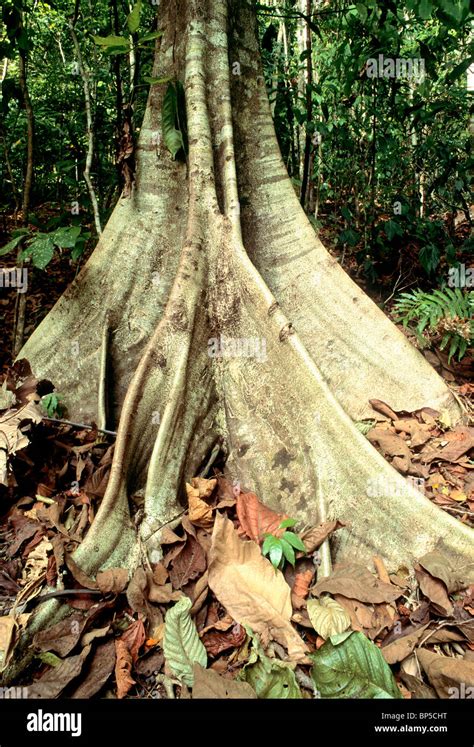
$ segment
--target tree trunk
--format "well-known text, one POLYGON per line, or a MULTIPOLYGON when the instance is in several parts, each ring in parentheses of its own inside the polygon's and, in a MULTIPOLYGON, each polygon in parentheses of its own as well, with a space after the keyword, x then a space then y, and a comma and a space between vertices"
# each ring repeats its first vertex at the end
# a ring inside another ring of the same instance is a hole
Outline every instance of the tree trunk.
MULTIPOLYGON (((147 552, 160 553, 160 529, 180 515, 184 480, 192 477, 216 444, 223 444, 229 473, 269 505, 307 523, 316 524, 323 515, 350 522, 332 546, 333 558, 369 562, 376 552, 392 570, 436 547, 470 572, 474 562, 471 530, 437 508, 393 470, 354 426, 353 420, 370 414, 369 397, 385 400, 397 410, 411 410, 427 405, 448 410, 454 418, 460 417, 456 402, 441 379, 382 313, 346 275, 318 241, 299 204, 279 154, 259 62, 254 15, 248 3, 219 0, 161 3, 159 27, 165 31, 158 45, 153 76, 174 76, 185 84, 189 140, 188 163, 172 160, 162 141, 160 113, 164 87, 152 86, 138 146, 136 187, 131 198, 119 201, 94 253, 78 277, 25 345, 21 356, 29 359, 36 374, 54 380, 74 421, 98 418, 106 359, 113 399, 108 428, 119 427, 109 485, 92 527, 74 557, 89 575, 112 565, 136 566, 147 552), (137 534, 130 521, 128 496, 139 489, 145 492, 145 515, 137 534), (374 476, 386 483, 388 492, 380 498, 369 497, 368 484, 374 476), (234 351, 218 354, 216 340, 233 340, 234 351)), ((37 612, 29 629, 35 630, 64 613, 57 602, 46 602, 37 612)))

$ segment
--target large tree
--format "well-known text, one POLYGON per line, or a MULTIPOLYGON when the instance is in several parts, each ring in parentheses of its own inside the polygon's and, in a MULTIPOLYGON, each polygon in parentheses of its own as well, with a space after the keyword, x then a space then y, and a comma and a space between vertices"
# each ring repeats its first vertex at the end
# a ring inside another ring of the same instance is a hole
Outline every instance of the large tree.
MULTIPOLYGON (((396 410, 413 410, 426 406, 448 411, 455 422, 461 413, 451 392, 420 354, 344 272, 321 244, 300 206, 279 153, 260 64, 254 9, 244 0, 163 0, 159 7, 159 28, 154 75, 182 82, 185 93, 189 147, 186 159, 173 159, 161 134, 164 85, 152 85, 136 153, 137 171, 132 196, 120 199, 89 262, 25 345, 22 353, 38 376, 53 379, 73 419, 98 421, 119 429, 110 478, 98 515, 74 558, 90 575, 107 566, 135 565, 160 548, 160 529, 179 517, 184 480, 192 477, 217 446, 225 454, 227 471, 269 505, 312 525, 327 517, 349 521, 332 546, 333 559, 356 558, 366 563, 375 552, 393 569, 436 547, 469 572, 474 567, 473 532, 432 504, 389 465, 355 427, 354 421, 371 415, 370 398, 386 401, 396 410), (253 357, 211 355, 215 339, 258 341, 253 357), (137 528, 131 524, 128 496, 142 489, 145 513, 137 528), (367 484, 375 477, 388 486, 383 497, 370 497, 367 484)), ((30 629, 35 630, 63 613, 57 602, 43 604, 30 629)))

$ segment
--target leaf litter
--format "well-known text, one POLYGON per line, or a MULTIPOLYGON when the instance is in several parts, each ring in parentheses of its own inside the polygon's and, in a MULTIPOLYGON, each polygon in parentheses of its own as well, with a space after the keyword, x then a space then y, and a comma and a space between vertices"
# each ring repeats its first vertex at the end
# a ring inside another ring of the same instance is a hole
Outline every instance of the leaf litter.
MULTIPOLYGON (((374 558, 373 570, 353 563, 336 566, 326 578, 318 570, 318 547, 335 532, 351 530, 343 519, 295 529, 306 551, 296 551, 294 563, 277 570, 261 552, 266 535, 283 536, 282 522, 290 518, 263 505, 256 494, 241 488, 216 471, 212 478, 194 477, 186 486, 188 505, 179 525, 163 534, 163 560, 137 569, 131 578, 126 568, 109 568, 91 579, 71 557, 92 522, 106 488, 113 451, 112 440, 93 429, 43 419, 39 408, 40 392, 52 391, 50 382, 36 382, 24 361, 7 379, 7 410, 0 413, 0 497, 4 506, 0 535, 0 674, 15 653, 15 647, 38 601, 53 589, 72 614, 33 637, 34 658, 21 683, 29 686, 29 697, 204 698, 465 697, 474 692, 474 586, 438 552, 429 553, 412 568, 388 575, 380 558, 374 558)), ((429 498, 445 508, 457 507, 457 516, 468 523, 473 502, 470 457, 473 441, 472 429, 462 425, 448 431, 437 412, 426 408, 416 413, 395 413, 387 404, 372 401, 378 419, 366 436, 402 474, 423 477, 429 498)), ((139 494, 130 499, 135 512, 142 508, 143 499, 139 494)))

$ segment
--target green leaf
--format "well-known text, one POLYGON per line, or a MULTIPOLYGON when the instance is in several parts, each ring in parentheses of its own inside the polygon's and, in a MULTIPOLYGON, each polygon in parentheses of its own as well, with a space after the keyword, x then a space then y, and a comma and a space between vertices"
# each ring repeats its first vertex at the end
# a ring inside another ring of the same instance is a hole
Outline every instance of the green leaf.
POLYGON ((267 555, 272 547, 278 544, 278 540, 274 535, 270 534, 266 534, 264 542, 262 546, 262 553, 263 555, 267 555))
POLYGON ((205 668, 207 667, 207 652, 199 637, 196 626, 191 617, 190 612, 193 602, 187 597, 182 597, 175 605, 168 610, 165 616, 165 631, 163 645, 163 649, 167 665, 174 675, 188 686, 192 687, 194 676, 193 671, 195 661, 205 668))
POLYGON ((356 6, 357 12, 360 18, 363 23, 367 20, 368 10, 366 6, 364 4, 360 3, 356 3, 356 6))
POLYGON ((60 416, 62 412, 62 406, 60 401, 63 397, 53 392, 46 395, 41 398, 40 404, 49 416, 50 417, 60 416))
POLYGON ((281 543, 278 539, 275 544, 270 548, 269 553, 269 557, 272 564, 277 569, 283 557, 283 548, 281 543))
POLYGON ((464 74, 474 61, 474 57, 471 56, 456 66, 446 77, 446 83, 451 83, 455 81, 459 77, 464 74))
POLYGON ((295 526, 297 524, 297 520, 295 519, 289 518, 284 520, 280 523, 279 528, 287 528, 295 526))
POLYGON ((110 35, 106 37, 97 36, 93 36, 94 41, 96 45, 107 47, 118 47, 129 48, 129 40, 123 37, 110 35))
POLYGON ((45 664, 55 667, 59 665, 64 663, 64 660, 57 656, 51 652, 42 652, 35 657, 40 660, 45 664))
POLYGON ((284 538, 280 538, 280 543, 283 553, 286 559, 291 565, 295 566, 295 553, 293 548, 284 538))
POLYGON ((74 248, 77 240, 81 232, 81 226, 73 226, 71 227, 65 227, 57 229, 52 236, 55 245, 61 248, 74 248))
POLYGON ((350 625, 351 619, 344 607, 330 597, 324 597, 319 600, 313 599, 307 601, 307 612, 314 629, 322 638, 327 639, 332 636, 339 635, 345 631, 350 625))
POLYGON ((371 642, 360 632, 354 632, 344 641, 335 647, 329 640, 317 651, 309 657, 315 662, 311 672, 312 679, 323 698, 392 698, 396 699, 402 697, 390 669, 377 646, 371 642))
POLYGON ((127 27, 131 34, 135 33, 138 29, 140 24, 140 17, 142 4, 141 0, 137 0, 130 13, 127 18, 127 27))
POLYGON ((180 151, 186 152, 185 143, 182 130, 179 127, 178 102, 178 89, 174 84, 170 83, 168 87, 163 100, 162 115, 162 127, 164 143, 171 154, 174 161, 180 151))
POLYGON ((0 256, 3 256, 7 254, 15 248, 22 241, 23 237, 23 235, 21 235, 14 238, 3 247, 0 250, 0 256))
POLYGON ((384 231, 390 242, 396 235, 403 236, 403 231, 400 225, 396 221, 392 220, 387 220, 384 225, 384 231))
POLYGON ((432 0, 420 0, 418 8, 418 13, 420 17, 425 20, 429 19, 431 17, 433 6, 432 0))
POLYGON ((142 37, 140 37, 138 41, 140 44, 144 42, 146 42, 159 38, 163 35, 163 31, 154 31, 156 32, 151 32, 146 34, 142 37))
POLYGON ((52 236, 47 234, 41 234, 38 238, 34 239, 22 253, 22 258, 31 257, 32 262, 34 267, 43 270, 50 262, 54 254, 54 244, 52 236))
POLYGON ((286 663, 276 659, 271 659, 265 655, 261 646, 256 637, 252 637, 252 647, 247 664, 242 669, 237 679, 247 682, 261 699, 300 699, 302 696, 293 671, 286 663))
POLYGON ((286 532, 282 535, 282 539, 286 540, 286 541, 296 549, 306 553, 306 548, 303 542, 298 535, 292 532, 286 532))

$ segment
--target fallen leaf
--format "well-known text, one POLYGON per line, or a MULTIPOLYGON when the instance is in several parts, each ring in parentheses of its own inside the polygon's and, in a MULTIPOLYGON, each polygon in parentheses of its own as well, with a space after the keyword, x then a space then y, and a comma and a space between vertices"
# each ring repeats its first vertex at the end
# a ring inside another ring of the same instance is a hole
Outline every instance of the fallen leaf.
POLYGON ((42 651, 53 651, 62 657, 66 657, 73 649, 77 645, 88 622, 85 616, 76 613, 45 629, 40 631, 34 636, 34 645, 42 651))
POLYGON ((453 612, 453 605, 448 596, 445 584, 440 580, 434 577, 419 566, 415 566, 415 575, 421 590, 425 596, 429 599, 434 608, 438 613, 447 617, 451 616, 453 612))
POLYGON ((192 699, 257 699, 256 693, 248 683, 234 680, 220 675, 211 669, 205 669, 199 664, 195 662, 194 669, 194 683, 192 691, 192 699))
POLYGON ((16 621, 13 615, 9 616, 4 616, 0 617, 0 673, 7 666, 13 652, 17 627, 16 621))
POLYGON ((469 567, 462 566, 453 568, 449 558, 438 552, 434 551, 425 555, 419 559, 419 563, 428 573, 444 582, 449 593, 454 593, 467 587, 472 582, 469 577, 473 574, 474 562, 469 567))
POLYGON ((85 670, 85 677, 75 690, 68 696, 74 699, 83 699, 90 698, 97 694, 109 678, 114 670, 116 658, 115 640, 110 640, 98 645, 96 649, 86 663, 85 670))
POLYGON ((322 638, 327 639, 332 636, 342 633, 350 626, 351 619, 346 610, 336 601, 329 597, 323 597, 320 601, 314 600, 309 600, 307 604, 307 611, 314 629, 322 638))
POLYGON ((96 578, 98 589, 104 593, 121 593, 126 587, 129 580, 129 574, 127 569, 121 568, 111 568, 98 573, 96 578))
POLYGON ((474 661, 470 661, 461 659, 442 656, 431 652, 425 649, 420 649, 417 654, 420 663, 439 698, 461 698, 461 689, 463 689, 465 698, 466 692, 470 691, 470 697, 474 696, 474 661))
POLYGON ((206 503, 205 499, 210 497, 217 483, 216 479, 207 480, 202 478, 192 478, 191 484, 187 483, 186 489, 189 511, 188 515, 190 521, 198 526, 205 528, 210 528, 213 523, 213 507, 206 503))
POLYGON ((115 675, 117 687, 117 698, 120 699, 124 698, 134 684, 136 684, 134 679, 131 677, 132 659, 130 652, 125 642, 118 638, 115 642, 116 657, 115 662, 115 675))
POLYGON ((249 683, 259 699, 301 699, 302 695, 293 670, 289 664, 277 659, 271 658, 265 655, 262 647, 256 637, 252 634, 252 648, 247 662, 239 674, 238 679, 249 683))
POLYGON ((199 636, 195 625, 190 615, 191 601, 188 597, 182 597, 174 606, 167 611, 165 618, 165 632, 163 644, 163 649, 167 666, 174 673, 176 677, 190 687, 193 687, 194 669, 194 662, 198 663, 205 667, 207 666, 207 652, 199 636))
POLYGON ((29 438, 21 431, 21 426, 27 422, 39 423, 42 419, 42 415, 39 409, 35 403, 31 402, 18 409, 8 410, 0 416, 0 484, 8 487, 8 459, 29 444, 29 438))
POLYGON ((169 574, 172 585, 176 589, 180 589, 187 584, 190 580, 194 579, 205 571, 207 566, 206 556, 199 542, 193 536, 188 536, 186 542, 179 553, 174 559, 169 570, 169 574))
POLYGON ((89 645, 83 649, 80 654, 65 659, 57 666, 49 670, 39 679, 29 686, 28 691, 28 695, 29 699, 50 699, 57 698, 62 692, 82 671, 84 663, 90 652, 91 648, 89 645))
POLYGON ((348 598, 370 603, 392 602, 402 595, 402 590, 391 584, 383 583, 373 575, 364 566, 353 563, 336 565, 332 574, 320 580, 312 590, 313 596, 318 596, 325 592, 332 594, 340 594, 348 598))
POLYGON ((306 548, 307 554, 311 554, 322 545, 325 540, 335 531, 347 525, 342 522, 337 520, 335 521, 328 521, 321 524, 317 527, 310 528, 301 535, 301 538, 306 548))
POLYGON ((210 656, 215 657, 227 650, 238 647, 243 643, 246 637, 245 628, 238 623, 233 623, 230 629, 224 631, 214 630, 201 633, 201 639, 205 647, 207 652, 210 656))
POLYGON ((414 650, 416 646, 422 637, 424 632, 430 623, 428 623, 407 635, 399 636, 393 641, 380 649, 385 661, 389 664, 394 664, 402 661, 408 657, 414 650))
POLYGON ((373 628, 374 610, 368 607, 361 602, 355 599, 351 599, 339 594, 334 595, 335 600, 345 608, 350 616, 351 620, 351 628, 355 631, 360 631, 373 628))
POLYGON ((242 625, 248 625, 254 631, 261 634, 268 634, 288 649, 290 658, 296 661, 305 658, 308 649, 291 624, 292 611, 289 587, 280 571, 274 569, 270 562, 262 556, 259 546, 254 542, 241 540, 231 521, 217 512, 215 520, 209 564, 209 586, 223 606, 234 619, 242 625))
POLYGON ((250 492, 248 493, 240 493, 237 498, 236 509, 238 519, 243 530, 248 537, 258 543, 262 541, 266 533, 273 534, 277 536, 286 530, 279 528, 281 523, 284 519, 289 518, 286 514, 281 514, 272 510, 261 503, 256 494, 250 492))

